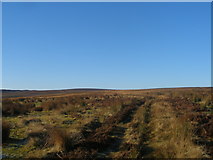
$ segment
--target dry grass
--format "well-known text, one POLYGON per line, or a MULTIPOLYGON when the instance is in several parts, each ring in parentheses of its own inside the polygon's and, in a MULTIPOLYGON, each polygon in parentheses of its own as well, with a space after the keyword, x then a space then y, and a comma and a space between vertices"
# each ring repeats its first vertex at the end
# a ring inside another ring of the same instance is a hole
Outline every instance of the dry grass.
POLYGON ((74 144, 76 143, 77 138, 77 134, 74 134, 68 133, 66 129, 49 127, 43 128, 38 126, 38 129, 31 131, 28 136, 28 143, 29 147, 31 145, 41 148, 51 148, 51 152, 69 151, 73 145, 74 144))
POLYGON ((181 120, 175 117, 169 105, 170 104, 157 102, 158 103, 153 104, 152 107, 152 113, 153 113, 151 122, 153 138, 152 139, 152 146, 150 147, 154 148, 154 152, 152 155, 153 157, 164 158, 201 158, 205 157, 204 154, 205 153, 202 147, 200 146, 195 145, 192 140, 194 136, 192 131, 192 127, 188 122, 183 119, 181 120))
POLYGON ((71 134, 70 136, 65 129, 55 128, 51 128, 53 129, 49 129, 48 132, 49 137, 47 141, 48 145, 53 146, 53 150, 57 152, 62 151, 69 151, 73 144, 72 141, 74 140, 71 138, 71 134))

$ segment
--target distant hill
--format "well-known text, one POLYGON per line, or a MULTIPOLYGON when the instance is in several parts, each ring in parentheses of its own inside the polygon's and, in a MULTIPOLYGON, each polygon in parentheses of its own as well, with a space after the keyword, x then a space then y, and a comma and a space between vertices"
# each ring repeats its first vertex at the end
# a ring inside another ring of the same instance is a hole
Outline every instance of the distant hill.
POLYGON ((2 93, 2 98, 7 98, 24 97, 39 96, 52 95, 56 95, 65 94, 76 93, 91 92, 98 91, 102 91, 106 90, 106 89, 84 88, 79 88, 81 89, 75 88, 77 89, 72 89, 56 90, 13 90, 5 89, 1 89, 2 93))
POLYGON ((177 88, 161 88, 143 89, 136 89, 122 90, 116 89, 118 90, 112 89, 105 89, 87 88, 81 88, 71 89, 53 90, 17 90, 1 89, 0 91, 2 91, 2 98, 8 98, 29 97, 38 96, 59 95, 63 95, 75 93, 86 93, 90 92, 107 91, 112 91, 129 93, 132 92, 154 92, 159 91, 157 92, 168 91, 172 91, 185 90, 185 91, 189 90, 198 91, 204 89, 211 89, 212 91, 212 87, 179 87, 177 88))

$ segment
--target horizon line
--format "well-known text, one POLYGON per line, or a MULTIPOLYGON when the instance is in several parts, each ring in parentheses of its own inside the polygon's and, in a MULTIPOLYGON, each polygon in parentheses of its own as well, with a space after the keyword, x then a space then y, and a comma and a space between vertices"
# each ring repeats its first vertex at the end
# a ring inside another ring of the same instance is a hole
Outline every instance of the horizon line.
POLYGON ((165 89, 186 88, 212 88, 212 86, 178 86, 174 87, 170 86, 172 87, 157 87, 141 88, 100 88, 96 87, 98 88, 92 87, 84 87, 68 88, 64 88, 48 89, 16 89, 6 88, 2 88, 0 89, 1 91, 5 90, 18 91, 16 90, 23 91, 54 91, 59 90, 57 91, 64 90, 138 90, 159 89, 165 89))
POLYGON ((212 3, 212 0, 29 0, 31 1, 27 0, 2 0, 3 4, 5 2, 28 2, 26 3, 31 2, 63 2, 61 3, 66 2, 64 3, 69 2, 134 2, 132 3, 137 2, 178 2, 176 3, 183 2, 205 2, 212 3))

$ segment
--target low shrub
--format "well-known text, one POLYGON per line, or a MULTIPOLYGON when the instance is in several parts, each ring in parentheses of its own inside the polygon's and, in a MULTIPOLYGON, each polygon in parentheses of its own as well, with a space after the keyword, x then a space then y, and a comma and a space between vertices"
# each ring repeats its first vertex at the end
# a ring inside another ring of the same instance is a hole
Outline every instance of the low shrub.
POLYGON ((10 131, 11 127, 9 123, 5 121, 3 121, 2 124, 2 142, 4 143, 8 141, 9 139, 10 131))
POLYGON ((53 101, 46 101, 42 103, 42 106, 44 110, 49 110, 47 111, 52 110, 53 110, 57 108, 58 108, 58 104, 53 101))
POLYGON ((24 125, 29 125, 31 123, 39 123, 43 122, 39 119, 34 118, 36 119, 23 120, 24 125))
POLYGON ((35 107, 34 111, 43 111, 43 108, 40 106, 36 107, 35 107))
POLYGON ((33 110, 35 106, 33 103, 22 104, 18 102, 16 102, 5 100, 7 101, 3 101, 2 104, 2 115, 5 116, 14 116, 18 115, 25 114, 33 110))

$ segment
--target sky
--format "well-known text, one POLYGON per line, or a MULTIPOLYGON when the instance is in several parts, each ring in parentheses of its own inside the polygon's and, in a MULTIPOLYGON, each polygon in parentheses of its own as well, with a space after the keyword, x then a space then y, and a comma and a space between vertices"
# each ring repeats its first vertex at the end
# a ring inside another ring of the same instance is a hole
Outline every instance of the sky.
POLYGON ((13 89, 58 89, 81 88, 101 88, 124 89, 181 87, 198 87, 211 86, 211 3, 188 3, 184 2, 180 3, 115 3, 47 3, 41 2, 39 3, 3 3, 2 21, 3 29, 2 79, 3 83, 2 88, 13 89))

